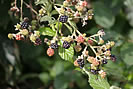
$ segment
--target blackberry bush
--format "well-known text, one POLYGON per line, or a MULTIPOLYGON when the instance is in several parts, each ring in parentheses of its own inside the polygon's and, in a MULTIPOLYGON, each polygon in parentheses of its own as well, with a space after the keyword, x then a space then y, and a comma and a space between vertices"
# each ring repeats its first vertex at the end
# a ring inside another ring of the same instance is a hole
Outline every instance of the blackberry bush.
MULTIPOLYGON (((29 40, 35 45, 40 45, 42 42, 40 38, 40 36, 45 37, 44 41, 49 47, 46 52, 49 57, 53 56, 56 52, 55 49, 59 50, 57 51, 61 58, 65 60, 69 61, 75 65, 81 71, 85 73, 91 78, 88 79, 95 79, 94 76, 92 78, 91 75, 92 74, 99 76, 98 79, 101 79, 101 81, 104 81, 109 85, 107 81, 105 80, 106 74, 106 73, 102 65, 103 64, 107 64, 107 61, 110 60, 115 61, 116 57, 115 56, 111 54, 111 50, 108 49, 111 49, 115 44, 115 42, 111 41, 107 41, 107 44, 102 37, 106 35, 103 29, 99 29, 99 30, 96 34, 90 35, 92 34, 81 33, 78 29, 77 22, 81 21, 82 25, 82 27, 86 25, 87 25, 87 21, 92 19, 93 15, 93 9, 89 8, 89 5, 87 1, 77 0, 66 0, 61 4, 57 4, 53 1, 49 1, 42 3, 38 2, 41 0, 37 0, 37 5, 40 4, 42 8, 38 11, 40 13, 38 13, 32 8, 31 10, 36 14, 36 18, 38 22, 32 21, 30 26, 27 20, 22 18, 20 24, 15 25, 15 30, 18 30, 18 32, 14 34, 15 33, 11 33, 7 36, 11 39, 21 40, 22 37, 25 40, 29 40), (48 24, 42 24, 38 24, 41 22, 48 22, 48 24), (57 17, 54 17, 54 14, 57 14, 57 17), (38 30, 36 28, 40 27, 38 30), (79 53, 74 53, 74 52, 78 52, 79 53)), ((105 86, 105 89, 109 89, 111 87, 109 86, 105 86)), ((99 81, 95 80, 96 82, 100 82, 99 81)), ((21 17, 23 16, 21 12, 21 17)), ((99 88, 94 88, 97 89, 99 88)))

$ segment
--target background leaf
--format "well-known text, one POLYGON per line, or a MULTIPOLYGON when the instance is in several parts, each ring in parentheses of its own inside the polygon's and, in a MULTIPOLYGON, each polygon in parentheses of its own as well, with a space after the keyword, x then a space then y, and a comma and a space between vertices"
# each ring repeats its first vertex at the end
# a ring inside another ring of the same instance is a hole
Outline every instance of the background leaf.
POLYGON ((131 66, 132 64, 133 66, 133 59, 132 61, 133 55, 133 43, 125 43, 121 49, 121 56, 126 64, 131 66))
POLYGON ((133 26, 133 0, 126 0, 124 3, 127 8, 126 9, 127 15, 126 16, 129 21, 130 25, 133 26))
POLYGON ((110 8, 105 6, 103 2, 97 1, 99 2, 95 2, 93 3, 94 7, 94 18, 96 22, 96 23, 105 28, 111 28, 109 27, 113 26, 114 22, 115 22, 115 18, 113 14, 112 13, 110 8))

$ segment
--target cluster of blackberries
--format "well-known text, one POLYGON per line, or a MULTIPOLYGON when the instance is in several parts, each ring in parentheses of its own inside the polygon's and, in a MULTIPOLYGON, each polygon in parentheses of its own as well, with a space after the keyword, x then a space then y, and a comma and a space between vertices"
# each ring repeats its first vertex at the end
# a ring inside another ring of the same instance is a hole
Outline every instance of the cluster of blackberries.
POLYGON ((57 41, 56 43, 53 43, 49 46, 53 49, 57 49, 58 47, 57 41))
POLYGON ((23 23, 22 21, 21 28, 24 29, 28 29, 29 25, 30 24, 26 21, 24 21, 23 23))
POLYGON ((71 45, 68 41, 64 41, 63 44, 63 48, 68 49, 71 45))
POLYGON ((40 38, 37 38, 35 41, 35 45, 40 45, 42 42, 40 38))
POLYGON ((69 17, 65 15, 61 15, 59 19, 60 22, 65 23, 67 22, 68 18, 69 17))
POLYGON ((83 59, 78 59, 77 62, 80 68, 82 69, 84 67, 85 63, 83 59))

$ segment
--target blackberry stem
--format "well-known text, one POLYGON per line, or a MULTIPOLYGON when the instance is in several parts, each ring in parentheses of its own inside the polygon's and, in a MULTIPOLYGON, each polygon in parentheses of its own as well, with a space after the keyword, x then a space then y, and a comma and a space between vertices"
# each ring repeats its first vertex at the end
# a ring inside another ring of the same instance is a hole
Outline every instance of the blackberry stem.
POLYGON ((31 9, 31 11, 33 11, 37 16, 38 13, 29 5, 24 1, 23 2, 27 7, 31 9))
POLYGON ((89 71, 86 70, 84 66, 83 68, 83 70, 89 77, 90 72, 89 74, 89 71))
POLYGON ((17 6, 16 3, 17 5, 17 0, 15 0, 15 7, 17 7, 17 6))
POLYGON ((20 7, 21 11, 20 13, 21 13, 20 21, 24 20, 23 19, 23 9, 22 11, 23 7, 23 0, 21 0, 21 9, 20 7))

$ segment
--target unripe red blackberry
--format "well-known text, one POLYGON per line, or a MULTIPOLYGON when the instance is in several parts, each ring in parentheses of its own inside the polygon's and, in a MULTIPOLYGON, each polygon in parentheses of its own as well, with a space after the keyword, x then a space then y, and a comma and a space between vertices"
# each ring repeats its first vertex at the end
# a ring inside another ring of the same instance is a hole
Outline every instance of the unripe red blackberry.
POLYGON ((65 15, 61 15, 59 19, 60 22, 65 23, 67 22, 68 18, 69 17, 65 15))
POLYGON ((35 45, 40 45, 42 42, 40 38, 37 38, 35 41, 35 45))
POLYGON ((49 46, 53 49, 57 49, 58 48, 58 44, 57 43, 53 43, 49 46))
POLYGON ((84 43, 84 39, 85 40, 82 36, 78 36, 76 40, 78 43, 84 43))
POLYGON ((82 4, 82 6, 86 7, 88 3, 86 2, 88 1, 83 1, 82 4))
POLYGON ((82 69, 84 67, 85 63, 83 59, 77 59, 77 62, 80 68, 82 69))
POLYGON ((63 48, 67 49, 71 46, 69 42, 68 41, 64 41, 63 44, 63 48))
POLYGON ((21 40, 21 38, 22 38, 20 34, 18 36, 17 34, 15 38, 17 39, 15 40, 21 40))
POLYGON ((53 56, 54 54, 54 49, 50 48, 48 48, 47 51, 47 55, 49 56, 53 56))
POLYGON ((89 39, 88 42, 90 45, 93 45, 93 41, 89 39))

